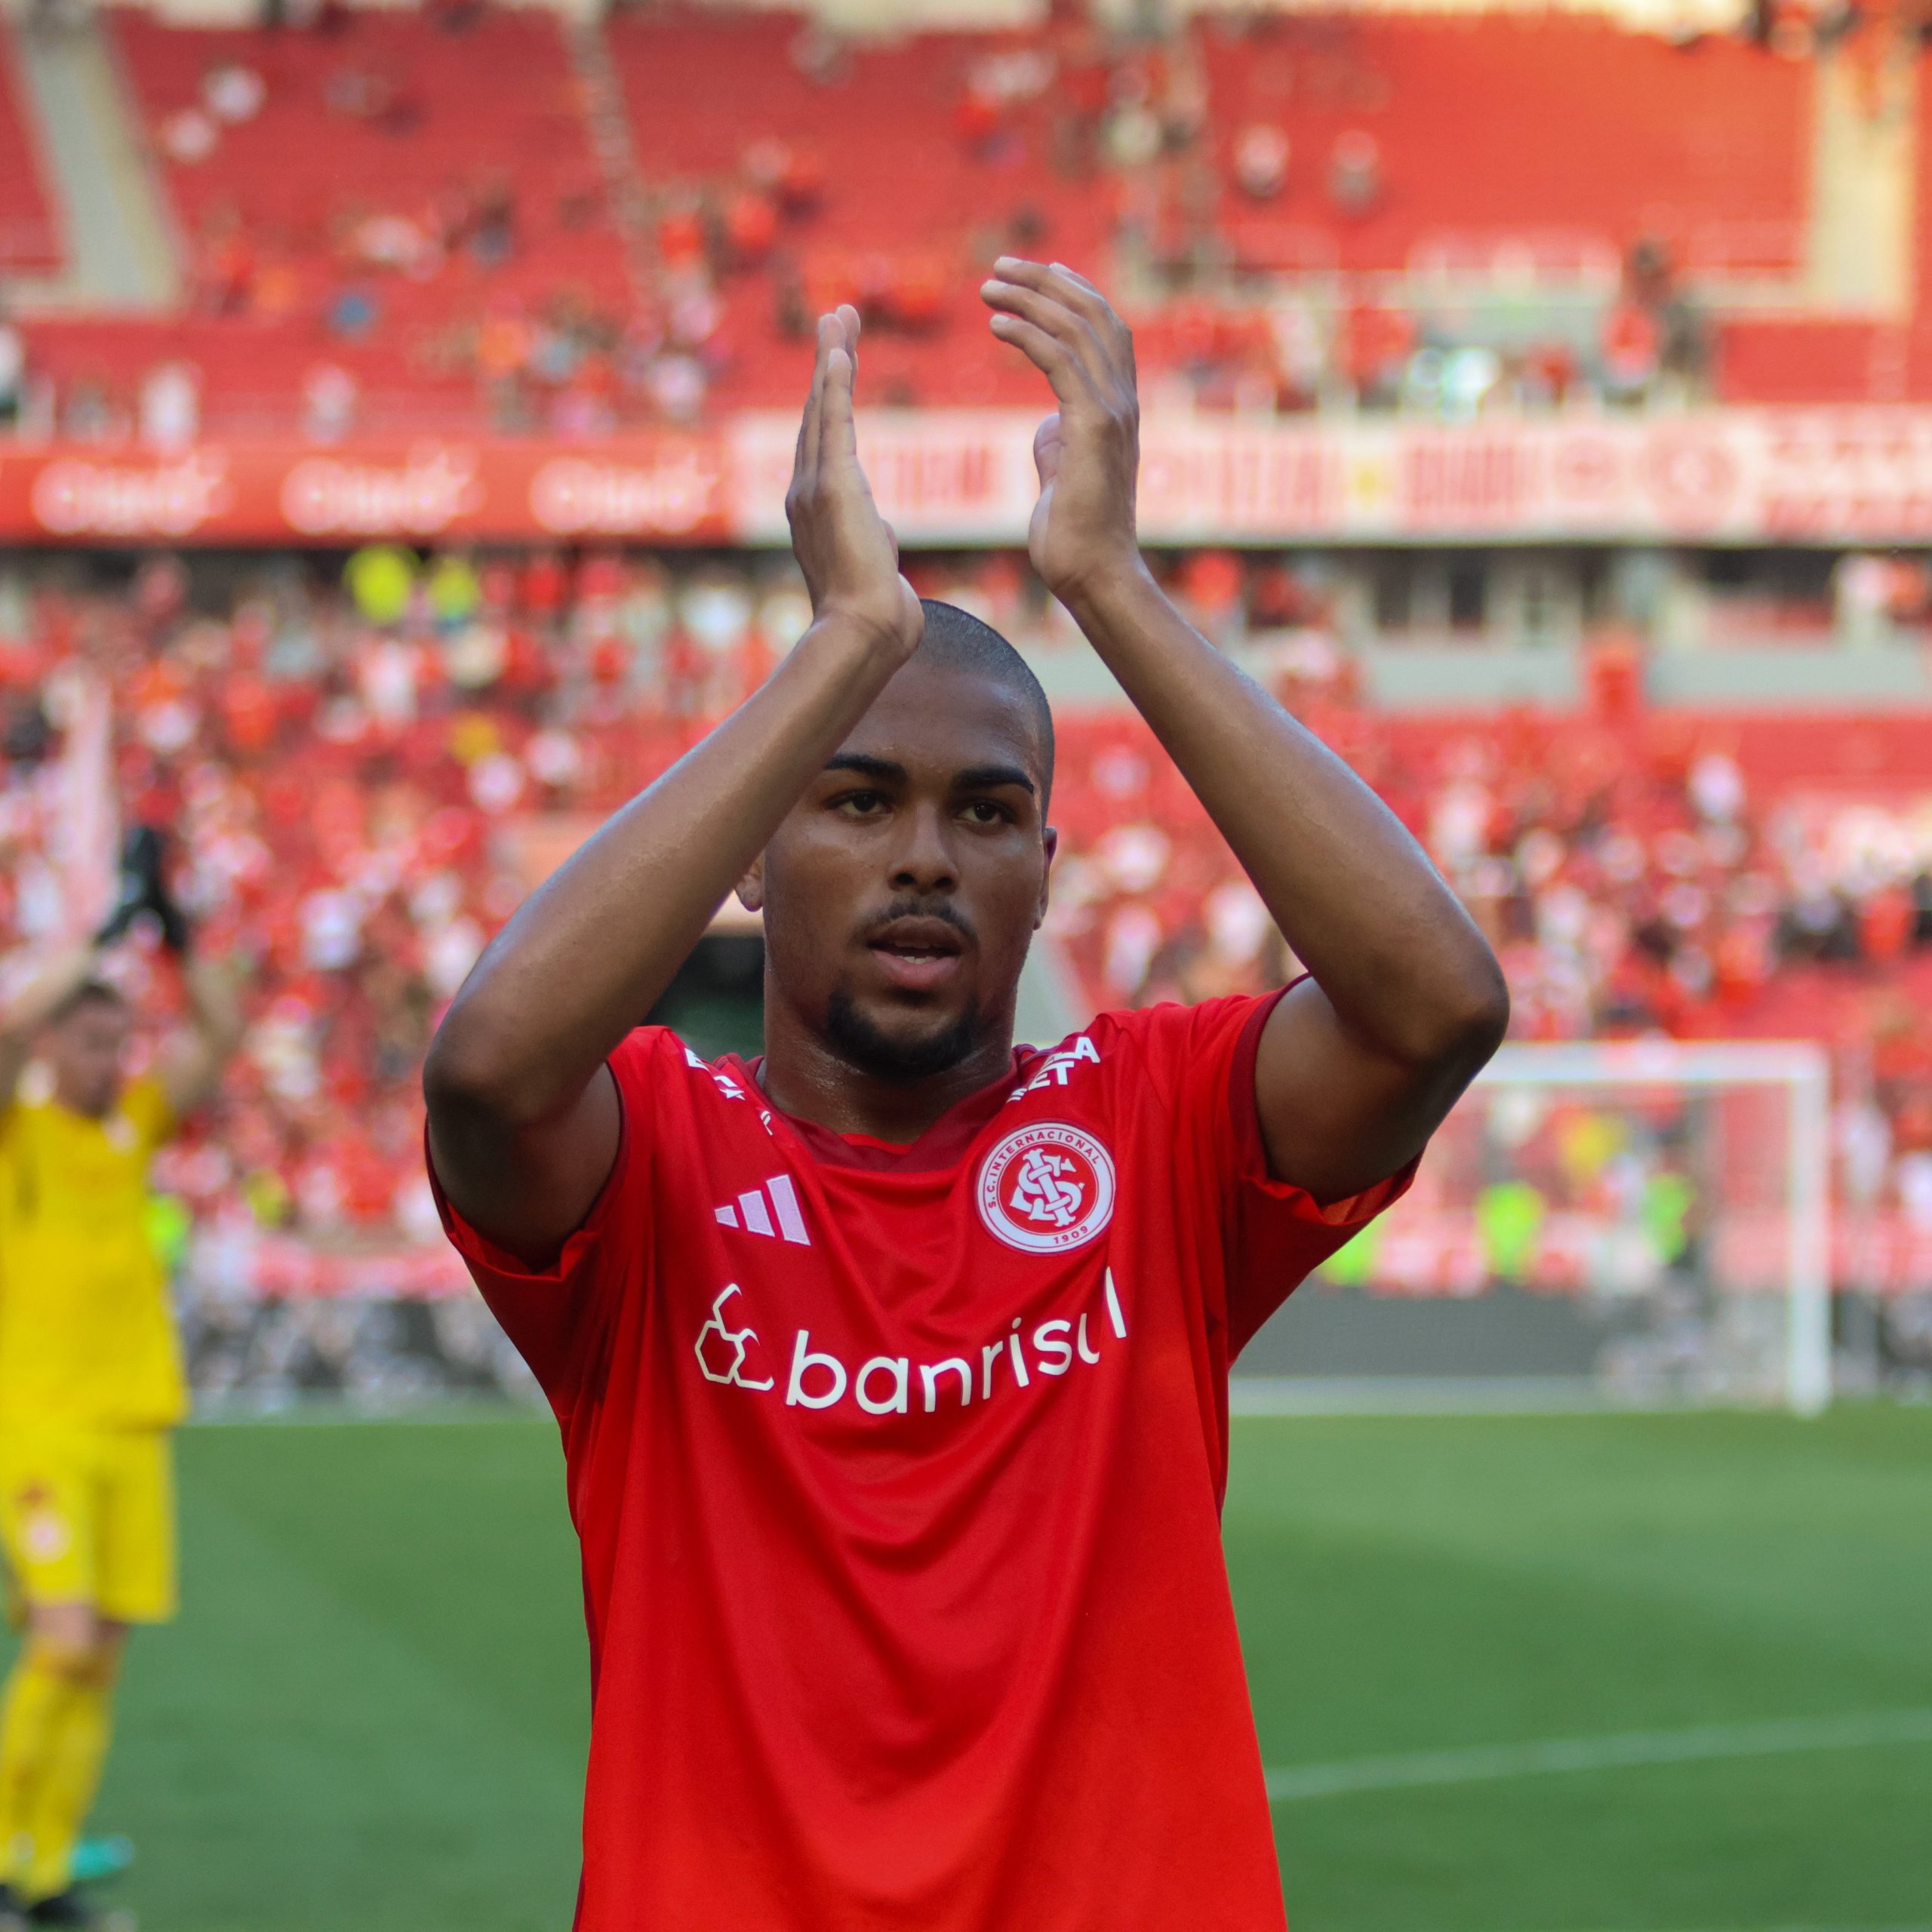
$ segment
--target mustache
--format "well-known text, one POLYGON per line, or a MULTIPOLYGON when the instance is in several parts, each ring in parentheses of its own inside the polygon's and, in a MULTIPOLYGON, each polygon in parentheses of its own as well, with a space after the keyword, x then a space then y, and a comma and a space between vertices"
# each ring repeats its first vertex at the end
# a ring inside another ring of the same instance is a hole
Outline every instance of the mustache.
POLYGON ((871 916, 860 928, 860 938, 866 942, 899 920, 913 918, 933 919, 952 927, 968 943, 977 943, 977 929, 949 902, 943 900, 926 900, 915 894, 902 894, 894 898, 886 908, 871 916))

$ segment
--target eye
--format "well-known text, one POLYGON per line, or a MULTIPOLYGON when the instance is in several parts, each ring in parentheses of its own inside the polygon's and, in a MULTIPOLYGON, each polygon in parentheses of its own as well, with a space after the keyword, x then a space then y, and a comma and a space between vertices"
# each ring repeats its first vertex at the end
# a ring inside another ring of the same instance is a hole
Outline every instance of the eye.
POLYGON ((1016 823, 1016 816, 1011 808, 1000 801, 989 798, 970 801, 964 808, 964 814, 969 823, 978 826, 988 827, 1016 823))
POLYGON ((840 794, 829 802, 832 809, 851 817, 868 817, 877 815, 888 808, 889 801, 883 793, 875 790, 857 790, 840 794))

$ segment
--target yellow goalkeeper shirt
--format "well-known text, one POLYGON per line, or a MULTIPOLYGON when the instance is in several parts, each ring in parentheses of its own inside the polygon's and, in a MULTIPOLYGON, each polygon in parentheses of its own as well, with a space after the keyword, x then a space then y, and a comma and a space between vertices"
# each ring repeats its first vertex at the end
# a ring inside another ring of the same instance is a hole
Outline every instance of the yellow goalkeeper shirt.
POLYGON ((153 1151, 174 1130, 173 1112, 159 1081, 144 1078, 130 1084, 113 1112, 97 1121, 54 1101, 14 1104, 0 1116, 0 1428, 60 1423, 100 1427, 160 1427, 177 1422, 186 1407, 186 1391, 165 1275, 146 1226, 148 1168, 153 1151))

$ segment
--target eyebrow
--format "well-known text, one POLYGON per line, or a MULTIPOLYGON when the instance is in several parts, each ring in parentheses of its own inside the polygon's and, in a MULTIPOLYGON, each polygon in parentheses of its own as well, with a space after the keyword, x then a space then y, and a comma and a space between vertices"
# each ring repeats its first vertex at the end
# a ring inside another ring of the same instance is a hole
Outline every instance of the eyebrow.
POLYGON ((894 761, 856 753, 841 752, 828 759, 824 768, 826 771, 848 771, 881 781, 903 783, 909 777, 905 767, 894 761))
MULTIPOLYGON (((1020 787, 1032 794, 1038 791, 1034 780, 1018 766, 995 763, 968 768, 953 775, 952 788, 957 791, 987 789, 1004 786, 1020 787)), ((884 783, 905 784, 909 775, 905 767, 896 761, 853 752, 840 752, 828 760, 824 768, 827 772, 847 771, 884 783)))
POLYGON ((1023 770, 1014 765, 990 764, 968 768, 955 774, 952 783, 956 790, 981 790, 1005 786, 1021 787, 1031 794, 1038 790, 1032 779, 1023 770))

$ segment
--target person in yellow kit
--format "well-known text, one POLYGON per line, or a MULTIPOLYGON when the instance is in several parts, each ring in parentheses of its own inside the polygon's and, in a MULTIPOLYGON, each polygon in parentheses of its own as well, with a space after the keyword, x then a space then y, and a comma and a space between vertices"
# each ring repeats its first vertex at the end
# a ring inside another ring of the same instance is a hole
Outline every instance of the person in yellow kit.
POLYGON ((0 1535, 24 1616, 23 1641, 0 1712, 0 1927, 104 1923, 69 1877, 72 1853, 105 1759, 112 1687, 129 1626, 168 1620, 176 1605, 170 1429, 184 1414, 187 1395, 163 1270, 146 1229, 148 1163, 183 1117, 211 1094, 241 1031, 232 985, 210 961, 184 961, 192 1023, 162 1046, 151 1073, 124 1078, 131 1016, 123 997, 97 975, 98 949, 88 946, 45 962, 0 1017, 0 1535), (51 1075, 51 1094, 31 1100, 19 1096, 20 1076, 36 1050, 51 1075))

